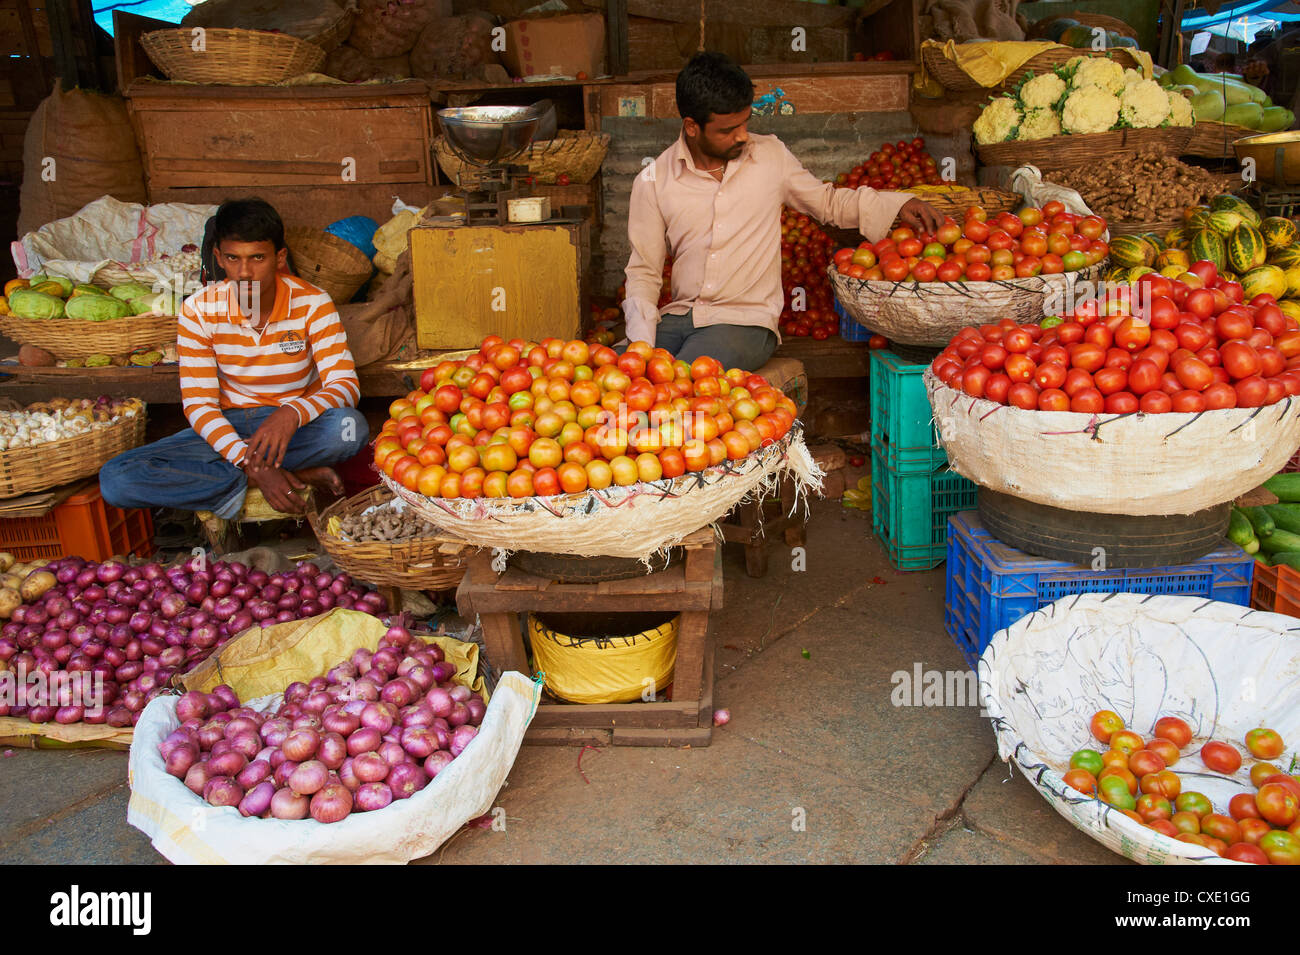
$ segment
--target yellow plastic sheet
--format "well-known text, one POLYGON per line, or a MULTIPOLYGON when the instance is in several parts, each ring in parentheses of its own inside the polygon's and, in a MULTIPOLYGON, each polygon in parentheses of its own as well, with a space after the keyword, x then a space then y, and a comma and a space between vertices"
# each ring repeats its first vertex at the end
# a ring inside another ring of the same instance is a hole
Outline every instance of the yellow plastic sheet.
POLYGON ((536 671, 545 673, 547 689, 561 699, 581 704, 630 702, 640 699, 648 687, 658 694, 671 683, 675 663, 679 617, 675 617, 659 627, 628 638, 619 637, 608 641, 582 640, 555 633, 530 614, 528 624, 536 671))

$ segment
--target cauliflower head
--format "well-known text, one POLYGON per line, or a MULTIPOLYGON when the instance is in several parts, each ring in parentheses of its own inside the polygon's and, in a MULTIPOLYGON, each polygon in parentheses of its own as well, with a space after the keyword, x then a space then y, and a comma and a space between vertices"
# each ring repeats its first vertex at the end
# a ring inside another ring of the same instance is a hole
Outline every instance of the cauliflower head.
POLYGON ((1123 88, 1127 89, 1140 83, 1145 81, 1145 78, 1140 71, 1129 68, 1123 69, 1123 88))
POLYGON ((1070 93, 1064 104, 1061 120, 1062 130, 1067 133, 1082 134, 1108 131, 1115 126, 1118 120, 1121 106, 1119 97, 1095 85, 1089 85, 1077 89, 1070 93))
POLYGON ((1044 107, 1026 111, 1024 118, 1019 127, 1017 140, 1034 140, 1058 135, 1062 132, 1060 120, 1055 111, 1049 108, 1044 107))
POLYGON ((1005 96, 994 99, 983 111, 972 126, 978 144, 990 144, 1014 139, 1018 127, 1022 118, 1022 113, 1015 99, 1005 96))
POLYGON ((1109 92, 1117 94, 1124 86, 1124 68, 1118 63, 1106 57, 1077 57, 1068 62, 1074 65, 1071 81, 1071 87, 1077 89, 1089 86, 1097 86, 1109 92))
POLYGON ((1191 103, 1189 98, 1176 91, 1167 91, 1170 104, 1170 110, 1169 121, 1171 126, 1194 126, 1194 118, 1191 103))
POLYGON ((1054 73, 1046 73, 1033 77, 1023 84, 1020 90, 1020 102, 1026 111, 1054 106, 1066 90, 1066 83, 1054 73))
POLYGON ((1122 121, 1133 128, 1152 128, 1160 126, 1168 119, 1171 107, 1168 94, 1155 80, 1144 80, 1123 90, 1120 95, 1120 116, 1122 121))

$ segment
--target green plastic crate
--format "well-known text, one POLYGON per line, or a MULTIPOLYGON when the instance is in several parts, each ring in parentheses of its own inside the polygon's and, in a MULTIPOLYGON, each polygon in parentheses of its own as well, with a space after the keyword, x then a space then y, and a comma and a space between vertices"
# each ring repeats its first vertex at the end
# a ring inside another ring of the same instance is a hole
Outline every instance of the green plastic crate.
POLYGON ((932 471, 912 474, 896 472, 885 465, 881 455, 872 450, 872 497, 873 529, 894 567, 900 570, 929 570, 944 562, 947 550, 948 520, 953 514, 976 507, 976 484, 944 466, 932 471))
POLYGON ((929 473, 947 463, 946 452, 939 445, 937 427, 932 423, 933 414, 922 379, 928 364, 910 364, 888 350, 870 351, 870 400, 872 450, 880 454, 886 467, 900 473, 929 473))

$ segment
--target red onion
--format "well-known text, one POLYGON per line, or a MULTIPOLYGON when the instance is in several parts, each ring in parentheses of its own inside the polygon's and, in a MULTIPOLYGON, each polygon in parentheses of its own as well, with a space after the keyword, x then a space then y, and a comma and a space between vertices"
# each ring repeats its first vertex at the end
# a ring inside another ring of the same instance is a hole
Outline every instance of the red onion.
POLYGON ((427 727, 432 723, 434 716, 431 708, 425 703, 419 703, 402 710, 402 727, 427 727))
POLYGON ((239 812, 246 817, 262 817, 269 812, 273 797, 276 790, 275 785, 269 780, 262 780, 251 787, 238 805, 239 812))
POLYGON ((354 609, 354 601, 345 595, 337 598, 336 606, 343 609, 354 609))
POLYGON ((410 687, 400 679, 395 679, 384 686, 381 692, 381 699, 400 707, 410 704, 415 697, 410 687))
POLYGON ((290 610, 280 610, 277 614, 275 619, 277 623, 291 622, 297 619, 296 614, 290 610))
POLYGON ((159 603, 159 609, 163 617, 169 619, 175 618, 187 608, 187 603, 185 598, 179 594, 171 593, 160 598, 159 603))
POLYGON ((296 593, 287 593, 280 597, 276 604, 277 608, 281 611, 292 611, 298 608, 301 600, 296 593))
POLYGON ((248 759, 241 753, 232 748, 214 755, 209 760, 209 765, 214 773, 221 776, 234 777, 248 765, 248 759))
POLYGON ((266 586, 270 579, 268 574, 264 571, 257 569, 250 569, 247 575, 247 582, 255 587, 260 588, 266 586))
POLYGON ((469 724, 477 726, 481 723, 486 713, 486 705, 479 696, 475 695, 465 705, 469 712, 469 724))
POLYGON ((176 713, 179 720, 183 722, 190 719, 206 719, 210 714, 209 700, 206 693, 191 691, 181 696, 177 702, 176 713))
POLYGON ((351 790, 356 792, 361 784, 360 780, 356 777, 353 767, 354 759, 350 756, 343 761, 337 772, 341 782, 351 790))
POLYGON ((320 716, 313 714, 302 714, 294 719, 293 726, 295 730, 309 730, 318 731, 324 728, 320 716))
POLYGON ((278 769, 283 763, 287 761, 282 750, 278 748, 273 748, 267 757, 273 769, 278 769))
POLYGON ((49 620, 49 614, 45 607, 40 605, 28 605, 25 617, 24 623, 33 625, 42 626, 49 620))
POLYGON ((228 739, 233 749, 249 760, 253 760, 262 748, 262 743, 255 730, 251 731, 246 730, 230 735, 228 730, 228 739))
POLYGON ((322 715, 323 727, 330 732, 340 734, 344 737, 348 736, 359 728, 361 724, 360 717, 339 709, 322 715))
POLYGON ((351 694, 353 699, 368 702, 378 701, 380 697, 380 685, 367 677, 363 677, 355 682, 352 686, 351 694))
POLYGON ((376 730, 381 734, 388 732, 393 726, 393 719, 387 710, 375 703, 370 703, 363 711, 360 716, 362 725, 376 730))
POLYGON ((143 655, 143 650, 138 638, 131 637, 122 648, 127 660, 135 661, 141 659, 143 655))
POLYGON ((231 634, 236 635, 253 626, 255 622, 252 613, 245 609, 241 609, 232 616, 228 622, 231 634))
POLYGON ((354 805, 355 810, 359 812, 368 812, 385 808, 392 802, 394 797, 391 789, 383 782, 372 782, 360 785, 356 790, 354 805))
POLYGON ((400 744, 409 755, 418 760, 425 759, 438 749, 436 735, 426 727, 413 726, 405 728, 402 732, 400 744))
POLYGON ((409 761, 409 757, 398 740, 384 741, 380 746, 378 752, 381 757, 392 766, 409 761))
POLYGON ((203 791, 203 798, 212 805, 237 807, 243 799, 245 794, 242 788, 232 779, 227 776, 216 775, 210 778, 203 791))
POLYGON ((388 677, 394 676, 401 661, 398 651, 390 647, 385 647, 376 651, 372 656, 370 661, 372 669, 377 669, 388 677))
POLYGON ((244 733, 250 733, 256 737, 260 735, 260 723, 253 717, 235 714, 226 726, 226 738, 232 738, 236 735, 244 733))
POLYGON ((391 770, 390 764, 375 752, 363 752, 353 757, 352 766, 352 772, 361 783, 378 782, 386 778, 391 770))
POLYGON ((96 579, 101 583, 106 584, 120 579, 125 568, 122 564, 114 561, 109 561, 99 565, 96 571, 96 579))
POLYGON ((364 753, 377 751, 382 741, 382 735, 379 730, 369 727, 363 727, 350 734, 347 738, 347 747, 349 755, 356 757, 364 753))
POLYGON ((189 604, 201 604, 207 597, 208 592, 205 584, 197 582, 193 582, 187 586, 184 596, 189 604))
POLYGON ((435 717, 446 718, 451 714, 455 702, 445 688, 436 687, 429 690, 425 697, 427 703, 435 717))
POLYGON ((152 592, 153 587, 150 582, 137 579, 131 583, 130 590, 143 597, 152 592))
POLYGON ((312 584, 306 583, 299 589, 298 594, 304 602, 311 601, 315 601, 319 594, 318 590, 312 584))
POLYGON ((390 787, 394 799, 407 799, 425 787, 429 781, 429 777, 423 769, 418 764, 406 762, 394 766, 386 780, 386 784, 390 787))
POLYGON ((327 683, 332 684, 338 684, 354 680, 357 675, 357 671, 355 666, 349 662, 345 662, 336 666, 329 670, 326 676, 327 683))
POLYGON ((477 728, 467 725, 461 725, 453 731, 449 750, 452 756, 459 756, 474 738, 478 732, 477 728))
POLYGON ((260 595, 261 599, 274 605, 284 593, 283 588, 277 585, 272 584, 262 588, 260 595))
POLYGON ((320 744, 318 748, 317 759, 330 770, 338 770, 348 755, 346 741, 342 735, 332 732, 327 732, 321 736, 320 744))
POLYGON ((140 676, 142 672, 142 665, 137 661, 127 661, 116 668, 114 676, 115 680, 120 683, 128 683, 140 676))
POLYGON ((273 774, 273 779, 278 786, 286 786, 289 778, 299 765, 298 763, 286 758, 275 768, 273 774))
POLYGON ((310 804, 310 813, 315 820, 321 823, 336 823, 341 821, 351 813, 353 806, 352 792, 339 782, 334 782, 319 790, 312 798, 310 804))
POLYGON ((105 722, 110 726, 117 727, 123 727, 132 725, 132 712, 126 706, 120 706, 112 709, 108 712, 105 722))
POLYGON ((367 701, 353 699, 342 704, 339 711, 350 716, 354 716, 358 718, 358 725, 360 716, 367 704, 367 701))
POLYGON ((468 701, 473 694, 469 688, 458 684, 449 688, 448 691, 453 701, 463 703, 468 701))
POLYGON ((404 676, 418 687, 419 694, 423 694, 434 687, 436 683, 431 667, 416 663, 404 676))
POLYGON ((282 718, 272 718, 263 723, 260 729, 260 734, 263 742, 270 746, 278 747, 283 743, 292 730, 290 721, 282 718))
POLYGON ((465 703, 459 702, 455 702, 451 712, 447 717, 447 721, 453 729, 469 723, 470 717, 470 713, 465 703))
POLYGON ((212 775, 207 762, 194 762, 184 776, 184 785, 197 795, 202 796, 205 788, 212 775))
POLYGON ((288 779, 288 785, 294 792, 304 795, 311 795, 321 790, 328 782, 329 771, 323 763, 317 760, 303 762, 295 768, 288 779))
POLYGON ((273 818, 293 820, 306 818, 309 813, 310 801, 308 797, 300 795, 287 788, 278 789, 274 794, 270 803, 270 813, 273 818))
POLYGON ((429 756, 425 761, 423 765, 424 770, 430 779, 435 778, 446 766, 452 762, 454 758, 451 753, 446 750, 438 750, 429 756))
POLYGON ((233 587, 229 580, 219 577, 213 582, 209 588, 209 594, 214 597, 221 598, 231 595, 233 587))
POLYGON ((226 684, 220 684, 213 688, 210 694, 220 705, 222 709, 232 709, 237 707, 241 704, 234 690, 226 684))
POLYGON ((58 708, 54 715, 55 722, 62 724, 68 724, 81 722, 84 715, 84 708, 79 705, 66 705, 58 708))
POLYGON ((451 679, 455 674, 456 670, 454 665, 447 661, 443 661, 434 665, 431 669, 432 674, 436 682, 440 684, 445 683, 451 679))
POLYGON ((40 639, 41 645, 50 651, 55 650, 67 643, 67 635, 65 631, 55 628, 45 630, 40 639))
POLYGON ((214 617, 220 621, 229 621, 240 609, 240 603, 232 597, 223 597, 216 601, 212 612, 214 617))
POLYGON ((236 777, 236 781, 245 789, 249 789, 270 778, 274 770, 269 761, 259 758, 250 762, 239 773, 236 777))
POLYGON ((382 639, 386 644, 399 650, 403 650, 412 642, 412 636, 406 628, 395 624, 386 631, 382 639))
POLYGON ((208 721, 222 727, 224 732, 224 727, 235 718, 227 712, 225 712, 220 699, 213 694, 208 694, 210 709, 214 712, 208 721))
POLYGON ((275 605, 268 600, 257 599, 250 602, 247 606, 248 611, 254 620, 259 622, 267 620, 275 616, 276 610, 275 605))
POLYGON ((93 567, 89 567, 78 572, 74 578, 75 585, 84 591, 96 583, 97 579, 96 571, 93 567))
POLYGON ((444 750, 448 749, 450 745, 451 735, 451 727, 442 720, 437 720, 427 728, 434 737, 437 743, 437 748, 444 750))
POLYGON ((316 602, 322 611, 330 609, 335 605, 336 600, 332 594, 326 591, 317 596, 316 602))
POLYGON ((149 636, 142 637, 140 643, 142 652, 148 657, 155 657, 161 654, 167 645, 162 639, 156 638, 149 636))
POLYGON ((319 734, 313 729, 299 729, 289 734, 282 746, 287 758, 295 762, 301 762, 311 759, 315 754, 319 745, 319 734))
POLYGON ((219 637, 218 628, 209 622, 192 628, 188 636, 188 642, 192 647, 202 650, 209 649, 216 645, 219 637))

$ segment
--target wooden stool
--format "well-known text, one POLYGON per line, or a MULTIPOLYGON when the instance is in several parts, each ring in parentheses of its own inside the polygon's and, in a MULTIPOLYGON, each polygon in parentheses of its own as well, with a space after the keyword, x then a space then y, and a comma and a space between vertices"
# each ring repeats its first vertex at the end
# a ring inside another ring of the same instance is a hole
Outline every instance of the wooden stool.
MULTIPOLYGON (((280 512, 272 508, 259 488, 249 487, 246 493, 243 507, 238 515, 232 519, 219 518, 212 511, 200 511, 195 513, 201 523, 210 547, 214 554, 219 556, 239 549, 242 541, 241 525, 252 523, 261 523, 277 520, 303 520, 306 516, 280 512)), ((312 489, 308 488, 303 491, 295 492, 311 507, 312 489)))
POLYGON ((680 616, 672 702, 597 704, 542 703, 527 733, 526 743, 660 746, 709 745, 712 727, 713 645, 708 631, 709 613, 723 604, 721 557, 713 531, 707 527, 684 538, 685 559, 659 572, 631 579, 587 584, 561 584, 511 568, 498 575, 491 567, 492 551, 480 550, 471 559, 456 596, 462 617, 480 616, 489 662, 500 670, 532 674, 522 637, 519 612, 605 612, 678 611, 680 616))
MULTIPOLYGON (((782 480, 779 487, 780 513, 765 513, 765 501, 757 500, 738 505, 730 514, 730 521, 720 524, 724 541, 744 544, 747 575, 756 579, 765 576, 767 565, 766 541, 782 536, 788 546, 803 546, 806 539, 803 518, 794 515, 796 496, 794 482, 787 478, 782 480)), ((779 388, 796 403, 798 415, 802 415, 807 406, 808 382, 802 362, 792 358, 774 357, 756 371, 773 386, 779 388)))

